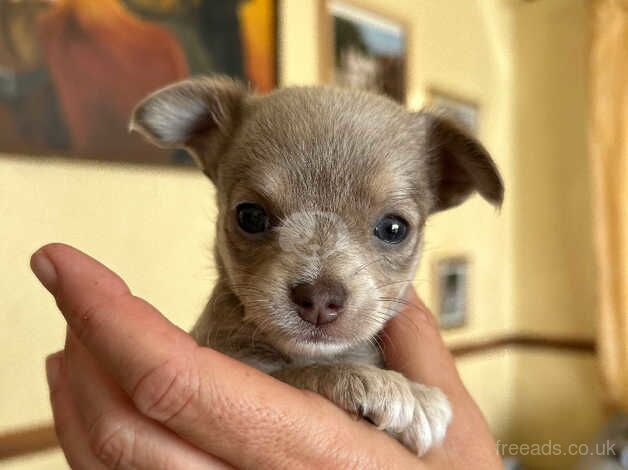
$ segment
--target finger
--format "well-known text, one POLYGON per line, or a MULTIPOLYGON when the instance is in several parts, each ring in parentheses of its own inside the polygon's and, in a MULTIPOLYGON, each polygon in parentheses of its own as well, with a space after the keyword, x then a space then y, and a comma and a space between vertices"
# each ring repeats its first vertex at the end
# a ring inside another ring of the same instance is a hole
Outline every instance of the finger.
POLYGON ((417 295, 414 289, 408 291, 407 304, 396 317, 389 321, 382 336, 384 354, 387 365, 393 369, 399 371, 412 380, 430 385, 437 386, 447 393, 460 393, 463 387, 452 356, 443 341, 436 321, 434 317, 417 295))
POLYGON ((468 469, 468 462, 474 461, 474 468, 498 469, 502 467, 496 451, 495 445, 484 417, 465 387, 459 375, 453 358, 442 338, 435 318, 419 298, 412 288, 408 294, 408 305, 399 314, 386 325, 385 333, 382 337, 384 354, 388 366, 403 373, 407 377, 415 381, 438 387, 445 392, 452 406, 453 418, 441 448, 429 453, 424 460, 434 468, 468 469))
POLYGON ((53 414, 56 435, 69 466, 75 470, 105 470, 106 468, 93 454, 85 437, 87 433, 82 423, 72 397, 63 360, 63 352, 61 351, 48 357, 46 361, 46 370, 49 384, 51 405, 53 414))
MULTIPOLYGON (((143 300, 133 296, 122 279, 107 268, 89 257, 66 245, 60 244, 52 244, 36 252, 31 259, 31 267, 41 282, 53 295, 60 309, 74 333, 83 341, 90 344, 90 349, 102 349, 104 343, 107 349, 119 349, 124 343, 131 349, 126 351, 128 355, 138 355, 141 360, 150 355, 142 355, 141 345, 129 345, 124 336, 124 330, 119 326, 128 321, 136 321, 141 329, 150 327, 152 336, 159 336, 163 344, 169 344, 168 349, 162 348, 156 356, 157 361, 161 361, 171 357, 171 351, 189 351, 195 347, 194 341, 184 332, 169 322, 155 309, 143 300), (84 338, 91 334, 101 337, 95 338, 84 338)), ((134 372, 122 362, 111 365, 121 373, 134 372)), ((121 360, 125 357, 116 353, 115 358, 121 360)), ((133 377, 127 379, 133 381, 133 377)))
POLYGON ((223 469, 232 468, 214 457, 190 445, 168 430, 137 412, 127 396, 111 381, 72 333, 68 331, 65 353, 69 381, 77 408, 87 431, 86 435, 93 453, 109 468, 125 468, 158 470, 163 469, 223 469))
POLYGON ((168 322, 150 305, 132 296, 120 278, 99 263, 74 249, 63 245, 49 245, 38 251, 32 259, 33 270, 53 294, 71 328, 93 356, 114 378, 143 414, 162 423, 192 444, 238 467, 258 467, 263 460, 263 467, 311 466, 316 468, 351 467, 365 468, 390 466, 391 460, 407 468, 417 464, 416 459, 398 444, 372 427, 354 420, 318 395, 299 391, 239 362, 207 348, 199 348, 189 336, 168 322))

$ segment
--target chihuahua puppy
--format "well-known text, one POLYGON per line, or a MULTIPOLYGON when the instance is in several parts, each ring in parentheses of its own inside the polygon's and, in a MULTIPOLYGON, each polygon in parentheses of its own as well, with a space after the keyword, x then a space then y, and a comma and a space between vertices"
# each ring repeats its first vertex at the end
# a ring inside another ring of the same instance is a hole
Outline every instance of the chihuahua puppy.
POLYGON ((215 256, 219 277, 206 308, 191 332, 197 341, 251 365, 291 385, 319 393, 348 412, 367 419, 420 455, 443 440, 452 412, 445 395, 436 388, 412 382, 397 372, 385 369, 376 338, 383 327, 405 304, 404 293, 416 273, 426 220, 432 214, 459 204, 475 191, 495 205, 501 205, 504 187, 495 165, 481 144, 441 117, 427 112, 409 112, 390 99, 365 92, 327 87, 292 87, 258 97, 239 83, 223 76, 187 79, 151 94, 135 108, 130 127, 161 148, 186 148, 215 185, 218 210, 215 256))

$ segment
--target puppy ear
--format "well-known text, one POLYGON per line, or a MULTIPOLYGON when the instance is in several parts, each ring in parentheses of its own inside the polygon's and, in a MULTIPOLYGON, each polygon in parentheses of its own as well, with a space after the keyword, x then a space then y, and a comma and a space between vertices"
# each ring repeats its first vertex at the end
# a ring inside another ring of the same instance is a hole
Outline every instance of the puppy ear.
POLYGON ((496 166, 489 154, 482 144, 446 118, 424 111, 417 114, 425 134, 428 163, 428 167, 430 182, 435 199, 431 213, 441 211, 458 205, 465 201, 475 190, 486 200, 495 206, 500 207, 503 201, 504 189, 502 179, 496 166))
POLYGON ((244 85, 227 77, 199 77, 181 81, 156 91, 147 97, 137 105, 132 114, 129 129, 140 133, 152 143, 161 148, 184 148, 189 151, 207 175, 214 179, 218 159, 239 124, 242 105, 248 91, 244 85))

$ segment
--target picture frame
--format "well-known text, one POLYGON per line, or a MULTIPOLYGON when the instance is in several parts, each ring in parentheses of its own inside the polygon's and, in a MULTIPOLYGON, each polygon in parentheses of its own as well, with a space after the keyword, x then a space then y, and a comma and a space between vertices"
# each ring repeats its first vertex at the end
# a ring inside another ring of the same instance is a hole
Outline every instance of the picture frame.
POLYGON ((460 328, 466 325, 468 321, 470 291, 469 287, 470 265, 468 258, 464 256, 449 256, 438 259, 434 265, 434 304, 436 313, 441 329, 451 329, 460 328))
POLYGON ((478 135, 480 131, 480 106, 473 100, 459 96, 455 94, 443 91, 438 88, 430 87, 427 92, 425 106, 431 110, 440 113, 449 118, 469 132, 474 136, 478 135))
POLYGON ((373 11, 343 0, 324 0, 321 14, 324 19, 321 29, 323 38, 321 48, 324 52, 324 57, 321 62, 323 81, 339 86, 361 89, 385 95, 405 105, 407 94, 407 27, 403 22, 384 13, 373 11))

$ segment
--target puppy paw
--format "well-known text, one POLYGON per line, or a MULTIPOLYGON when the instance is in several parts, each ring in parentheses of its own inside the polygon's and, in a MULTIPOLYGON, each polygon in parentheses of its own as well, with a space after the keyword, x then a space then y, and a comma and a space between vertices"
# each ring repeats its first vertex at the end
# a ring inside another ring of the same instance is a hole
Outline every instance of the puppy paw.
POLYGON ((352 411, 366 418, 379 428, 398 440, 413 452, 420 456, 443 441, 452 416, 451 407, 447 398, 439 389, 412 382, 396 372, 386 371, 385 373, 361 375, 358 381, 347 381, 354 387, 345 388, 349 393, 345 396, 351 398, 347 401, 339 400, 339 404, 349 411, 352 411))
POLYGON ((423 455, 431 448, 442 443, 452 416, 451 406, 445 395, 437 388, 414 383, 410 383, 415 400, 411 422, 400 432, 388 432, 394 437, 419 456, 423 455))
POLYGON ((419 455, 423 455, 432 447, 442 442, 452 415, 450 404, 445 396, 439 389, 411 382, 402 375, 394 371, 380 369, 372 366, 349 364, 336 364, 332 365, 315 365, 299 368, 292 368, 280 370, 273 373, 275 377, 297 387, 317 392, 352 414, 368 419, 376 426, 404 444, 409 449, 419 455))

